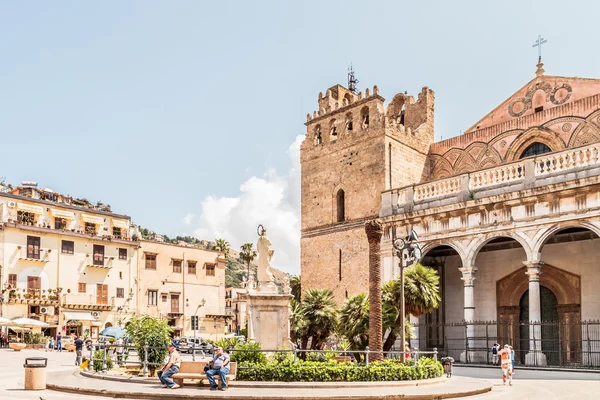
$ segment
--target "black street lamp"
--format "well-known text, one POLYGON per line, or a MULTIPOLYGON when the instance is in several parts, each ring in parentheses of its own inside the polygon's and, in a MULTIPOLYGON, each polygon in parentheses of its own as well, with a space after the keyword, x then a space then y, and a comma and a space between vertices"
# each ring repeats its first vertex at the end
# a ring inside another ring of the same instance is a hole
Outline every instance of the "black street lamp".
POLYGON ((396 250, 396 253, 400 260, 399 264, 401 285, 400 289, 401 293, 400 295, 401 299, 401 336, 402 360, 405 360, 405 345, 406 341, 405 326, 405 306, 404 283, 404 269, 409 266, 417 262, 421 257, 421 249, 417 242, 418 236, 414 230, 411 230, 410 234, 404 239, 398 238, 393 241, 393 246, 396 250))

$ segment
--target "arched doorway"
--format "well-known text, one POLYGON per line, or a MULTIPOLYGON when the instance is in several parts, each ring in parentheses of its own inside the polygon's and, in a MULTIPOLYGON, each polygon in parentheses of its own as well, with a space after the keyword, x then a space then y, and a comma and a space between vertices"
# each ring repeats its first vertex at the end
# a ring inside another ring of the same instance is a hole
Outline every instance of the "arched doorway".
MULTIPOLYGON (((558 352, 559 344, 559 326, 558 301, 556 295, 548 288, 544 286, 540 286, 541 322, 541 341, 542 351, 546 356, 549 365, 558 365, 559 361, 559 356, 558 352)), ((514 346, 519 352, 514 358, 525 364, 525 356, 530 350, 530 332, 531 332, 529 320, 529 289, 521 297, 519 304, 520 312, 520 327, 519 332, 520 342, 518 347, 514 346)))
POLYGON ((447 329, 448 322, 459 322, 463 316, 462 293, 454 290, 447 290, 448 287, 453 288, 462 286, 460 271, 462 264, 461 255, 452 247, 444 244, 426 249, 420 263, 437 271, 439 278, 439 293, 441 300, 438 308, 429 313, 419 317, 418 332, 419 343, 418 347, 422 349, 430 349, 436 348, 443 353, 458 357, 460 349, 460 343, 464 342, 463 338, 455 337, 457 329, 447 329), (456 354, 451 352, 456 350, 456 354))

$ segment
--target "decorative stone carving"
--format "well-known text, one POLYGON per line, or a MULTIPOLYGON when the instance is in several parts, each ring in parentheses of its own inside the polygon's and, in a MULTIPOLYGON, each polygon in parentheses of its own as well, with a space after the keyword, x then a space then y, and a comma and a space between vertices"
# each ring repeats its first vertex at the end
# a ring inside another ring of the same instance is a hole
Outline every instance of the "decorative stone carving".
POLYGON ((550 100, 553 104, 558 105, 562 104, 568 101, 572 94, 572 87, 566 83, 555 87, 550 96, 550 100), (566 93, 562 99, 557 99, 557 93, 559 93, 559 91, 566 91, 566 93))

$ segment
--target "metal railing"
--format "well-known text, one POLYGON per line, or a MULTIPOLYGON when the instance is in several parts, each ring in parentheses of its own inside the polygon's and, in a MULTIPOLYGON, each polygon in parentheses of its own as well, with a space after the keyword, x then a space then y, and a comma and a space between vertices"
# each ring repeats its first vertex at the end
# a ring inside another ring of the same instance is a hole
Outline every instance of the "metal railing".
POLYGON ((515 364, 520 365, 600 369, 600 320, 570 322, 552 321, 533 322, 487 321, 474 321, 440 324, 413 324, 414 336, 410 343, 422 348, 429 348, 436 346, 440 354, 451 356, 464 363, 479 364, 492 364, 493 356, 491 350, 494 344, 511 345, 515 353, 515 364))

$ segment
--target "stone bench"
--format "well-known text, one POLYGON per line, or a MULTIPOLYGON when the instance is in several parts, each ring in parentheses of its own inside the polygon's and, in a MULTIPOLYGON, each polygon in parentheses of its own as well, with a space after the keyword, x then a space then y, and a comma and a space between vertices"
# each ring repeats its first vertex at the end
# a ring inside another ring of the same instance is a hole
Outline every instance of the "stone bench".
MULTIPOLYGON (((202 361, 194 362, 186 361, 182 361, 180 367, 179 372, 171 376, 175 383, 183 387, 184 379, 197 379, 202 381, 207 379, 206 374, 204 371, 204 367, 208 364, 208 362, 202 361)), ((226 383, 231 380, 235 379, 235 375, 237 371, 237 362, 230 362, 229 367, 229 372, 226 376, 226 383)), ((219 375, 215 375, 215 379, 219 379, 219 375)))

